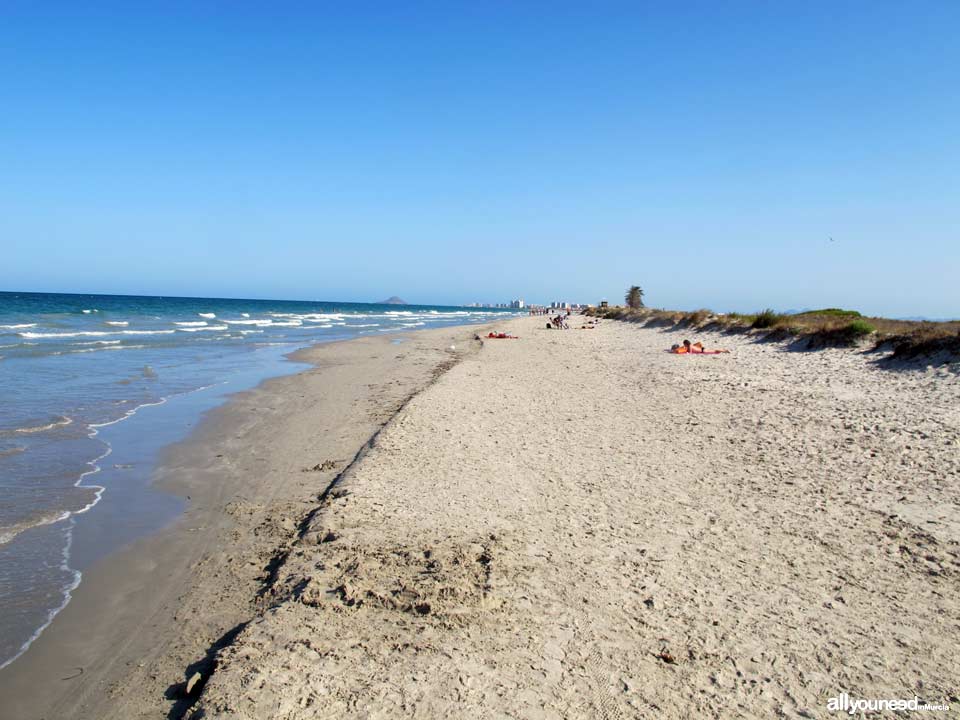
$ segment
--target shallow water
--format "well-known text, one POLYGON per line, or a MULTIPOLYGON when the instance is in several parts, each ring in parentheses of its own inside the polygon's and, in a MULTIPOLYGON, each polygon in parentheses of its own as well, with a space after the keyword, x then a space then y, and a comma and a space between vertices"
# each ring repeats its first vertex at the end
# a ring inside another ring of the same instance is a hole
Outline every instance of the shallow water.
POLYGON ((85 567, 125 543, 163 527, 182 510, 182 500, 150 487, 150 478, 159 450, 186 435, 205 411, 223 402, 227 394, 256 386, 262 379, 302 369, 282 357, 298 347, 372 333, 401 331, 490 320, 504 311, 420 306, 398 306, 343 303, 0 293, 0 668, 19 655, 68 600, 85 567))

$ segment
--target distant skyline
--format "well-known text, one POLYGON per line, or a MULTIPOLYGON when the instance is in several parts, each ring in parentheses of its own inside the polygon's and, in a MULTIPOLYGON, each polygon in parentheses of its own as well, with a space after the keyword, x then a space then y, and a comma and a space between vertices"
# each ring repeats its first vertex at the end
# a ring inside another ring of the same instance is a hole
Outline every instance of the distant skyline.
POLYGON ((745 311, 840 306, 884 316, 960 317, 960 82, 960 3, 946 0, 915 4, 889 2, 731 3, 451 3, 249 4, 5 3, 0 13, 0 290, 326 300, 372 302, 395 294, 412 303, 620 301, 628 285, 641 284, 651 306, 745 311))

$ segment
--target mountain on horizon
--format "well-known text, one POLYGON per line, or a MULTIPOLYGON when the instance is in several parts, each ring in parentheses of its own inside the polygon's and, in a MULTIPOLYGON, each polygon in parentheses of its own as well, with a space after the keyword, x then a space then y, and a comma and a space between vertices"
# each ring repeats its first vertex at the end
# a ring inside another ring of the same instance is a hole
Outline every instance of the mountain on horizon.
POLYGON ((404 305, 409 304, 404 300, 397 296, 391 296, 391 297, 378 303, 379 304, 400 305, 404 305))

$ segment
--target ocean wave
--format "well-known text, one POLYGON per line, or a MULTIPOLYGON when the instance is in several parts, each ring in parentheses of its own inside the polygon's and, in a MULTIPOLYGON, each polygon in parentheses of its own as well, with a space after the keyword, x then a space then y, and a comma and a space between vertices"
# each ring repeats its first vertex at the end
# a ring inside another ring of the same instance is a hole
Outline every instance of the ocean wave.
POLYGON ((106 324, 112 326, 117 326, 121 327, 128 326, 130 322, 126 321, 106 321, 105 325, 106 324))
POLYGON ((25 452, 26 448, 22 446, 16 446, 4 450, 0 450, 0 458, 7 457, 25 452))
POLYGON ((245 319, 243 320, 223 320, 223 322, 232 325, 247 325, 268 326, 273 324, 273 321, 268 319, 245 319))
POLYGON ((168 330, 133 330, 111 331, 82 331, 59 333, 47 333, 29 332, 17 333, 20 337, 31 339, 54 338, 85 337, 98 337, 116 335, 144 335, 173 334, 175 330, 170 329, 168 330))
POLYGON ((7 430, 0 430, 0 435, 31 434, 43 432, 72 424, 73 420, 66 416, 58 415, 50 421, 41 425, 32 425, 14 428, 7 430))
POLYGON ((313 322, 338 321, 343 319, 344 315, 340 313, 313 313, 311 314, 307 314, 296 316, 300 319, 313 322))
POLYGON ((250 316, 250 314, 248 313, 241 313, 241 316, 245 318, 249 318, 250 316))
POLYGON ((344 313, 269 313, 270 317, 280 318, 284 318, 289 320, 319 322, 325 322, 333 320, 340 320, 344 318, 344 313))
POLYGON ((243 335, 254 334, 262 333, 265 331, 258 329, 256 330, 242 330, 236 331, 243 335))
POLYGON ((368 323, 364 324, 347 324, 346 327, 355 328, 379 327, 380 323, 368 323))
POLYGON ((407 316, 415 314, 410 311, 387 311, 383 313, 388 316, 407 316))
POLYGON ((77 331, 79 332, 56 333, 48 333, 28 332, 18 333, 19 336, 29 339, 34 339, 60 337, 74 337, 101 336, 115 334, 115 332, 101 331, 77 331))
POLYGON ((68 518, 72 513, 67 510, 56 510, 6 526, 0 527, 0 546, 8 543, 21 533, 27 530, 45 525, 55 524, 68 518))
POLYGON ((192 327, 205 326, 209 324, 205 321, 178 321, 173 324, 186 327, 192 327))
POLYGON ((400 326, 405 327, 412 327, 423 326, 427 323, 421 321, 419 322, 408 323, 404 323, 400 326))
POLYGON ((31 328, 36 326, 36 323, 22 323, 20 324, 14 324, 0 325, 0 329, 6 329, 10 330, 31 328))
POLYGON ((202 327, 182 327, 177 330, 183 332, 215 331, 220 331, 229 329, 227 325, 217 325, 209 326, 210 325, 202 327))
POLYGON ((83 314, 87 314, 96 313, 100 311, 97 309, 83 309, 82 312, 83 314))
MULTIPOLYGON (((114 351, 140 349, 148 347, 147 345, 129 345, 105 344, 94 347, 86 347, 79 349, 66 350, 51 352, 50 356, 59 356, 73 354, 88 353, 102 351, 114 351)), ((118 343, 121 341, 113 341, 118 343)))
POLYGON ((216 313, 197 313, 199 317, 208 318, 206 319, 211 319, 216 317, 216 313))
POLYGON ((80 584, 82 576, 82 572, 69 567, 70 554, 73 538, 71 531, 67 536, 67 541, 62 551, 61 570, 72 575, 72 580, 62 588, 63 600, 60 605, 49 610, 46 619, 22 645, 14 655, 0 664, 0 670, 11 664, 27 651, 32 644, 52 622, 56 615, 65 608, 72 598, 72 594, 80 584))

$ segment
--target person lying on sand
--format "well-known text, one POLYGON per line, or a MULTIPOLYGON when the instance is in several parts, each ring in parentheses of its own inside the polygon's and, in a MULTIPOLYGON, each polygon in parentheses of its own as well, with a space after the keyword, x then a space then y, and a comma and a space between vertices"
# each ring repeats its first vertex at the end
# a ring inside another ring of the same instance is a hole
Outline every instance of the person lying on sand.
POLYGON ((731 351, 723 349, 707 350, 701 342, 692 343, 685 339, 682 345, 673 345, 670 350, 671 353, 678 354, 707 354, 712 355, 726 353, 731 351))
POLYGON ((487 338, 492 339, 519 339, 518 336, 515 336, 504 333, 498 333, 490 332, 487 336, 487 338))

